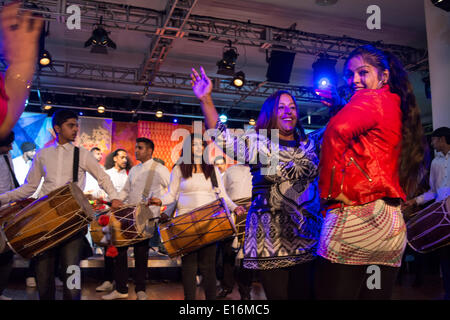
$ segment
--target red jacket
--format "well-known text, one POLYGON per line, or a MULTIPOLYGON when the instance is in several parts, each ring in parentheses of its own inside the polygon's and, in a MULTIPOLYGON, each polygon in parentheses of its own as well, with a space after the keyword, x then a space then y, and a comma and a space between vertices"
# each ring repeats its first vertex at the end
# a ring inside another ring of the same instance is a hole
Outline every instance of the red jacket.
MULTIPOLYGON (((327 126, 324 136, 321 152, 319 185, 321 198, 329 200, 338 196, 341 192, 357 205, 368 203, 384 197, 399 198, 405 199, 405 194, 399 183, 399 160, 401 148, 402 128, 402 116, 399 96, 390 92, 389 86, 386 85, 380 89, 364 89, 356 92, 347 105, 332 118, 327 126)), ((329 209, 338 206, 329 204, 329 209)))

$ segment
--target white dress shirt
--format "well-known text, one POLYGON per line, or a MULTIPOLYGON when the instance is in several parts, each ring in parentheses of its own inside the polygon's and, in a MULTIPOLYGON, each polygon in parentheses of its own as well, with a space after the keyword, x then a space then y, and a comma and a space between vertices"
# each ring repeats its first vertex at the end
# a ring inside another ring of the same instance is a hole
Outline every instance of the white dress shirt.
MULTIPOLYGON (((15 188, 14 184, 13 179, 8 166, 4 158, 4 154, 0 154, 0 173, 1 171, 0 178, 0 194, 11 190, 15 188)), ((12 169, 14 170, 13 168, 13 164, 12 162, 10 153, 8 151, 7 156, 12 169)), ((3 201, 2 204, 4 204, 3 201)))
MULTIPOLYGON (((178 165, 173 168, 170 178, 169 190, 161 199, 163 207, 177 200, 177 216, 185 214, 199 207, 207 204, 216 200, 217 198, 213 188, 210 177, 206 180, 203 172, 199 173, 193 173, 192 176, 187 179, 183 179, 180 167, 178 165)), ((220 192, 219 197, 223 197, 230 211, 232 211, 237 207, 228 196, 225 190, 221 176, 217 168, 214 168, 218 182, 220 192)))
POLYGON ((127 171, 124 169, 118 171, 115 167, 113 167, 105 171, 110 177, 113 184, 117 192, 123 191, 122 190, 126 183, 128 176, 127 171))
POLYGON ((441 201, 447 198, 450 194, 450 151, 444 156, 443 152, 438 152, 436 156, 431 163, 430 178, 429 182, 430 186, 430 190, 427 192, 415 198, 418 204, 422 204, 431 200, 441 201))
POLYGON ((25 161, 23 155, 13 159, 14 171, 18 182, 21 186, 24 182, 26 177, 30 169, 32 164, 32 160, 25 161))
POLYGON ((232 200, 236 200, 244 198, 251 198, 252 194, 252 177, 249 166, 244 165, 240 164, 236 164, 228 168, 225 172, 223 176, 223 181, 225 189, 228 195, 232 200))
MULTIPOLYGON (((148 194, 143 195, 148 176, 149 176, 152 165, 155 161, 152 159, 133 167, 129 172, 126 182, 119 196, 119 199, 131 205, 135 205, 150 197, 155 197, 160 198, 165 193, 169 183, 170 173, 167 167, 157 162, 156 163, 152 180, 150 186, 148 194)), ((159 207, 154 206, 149 207, 155 216, 159 216, 159 207)))
MULTIPOLYGON (((25 161, 25 160, 22 155, 13 159, 14 171, 19 185, 23 185, 25 181, 25 179, 30 169, 32 164, 32 160, 25 161)), ((31 197, 32 198, 38 198, 41 190, 44 179, 42 178, 40 183, 38 187, 34 193, 31 197)))
MULTIPOLYGON (((39 150, 34 157, 33 163, 23 185, 18 188, 0 195, 0 200, 2 204, 28 198, 33 194, 38 187, 42 177, 44 180, 39 197, 41 197, 60 187, 72 181, 73 175, 74 144, 68 143, 62 145, 55 142, 53 145, 39 150)), ((90 152, 84 148, 80 147, 80 153, 77 184, 83 191, 85 184, 86 171, 94 176, 102 188, 107 192, 111 199, 118 199, 118 195, 115 190, 111 180, 104 170, 90 152)))

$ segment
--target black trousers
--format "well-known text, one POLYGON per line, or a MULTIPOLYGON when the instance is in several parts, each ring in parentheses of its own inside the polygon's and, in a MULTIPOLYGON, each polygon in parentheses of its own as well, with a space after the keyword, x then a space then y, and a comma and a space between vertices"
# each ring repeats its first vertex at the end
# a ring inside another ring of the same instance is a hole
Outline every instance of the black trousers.
POLYGON ((449 300, 450 300, 450 246, 446 246, 446 247, 441 248, 439 253, 440 255, 440 261, 442 273, 443 281, 443 285, 445 294, 444 299, 449 300))
MULTIPOLYGON (((233 242, 233 239, 228 239, 218 243, 221 248, 223 265, 223 275, 221 283, 223 289, 232 290, 234 287, 235 282, 237 282, 239 290, 241 296, 250 296, 251 287, 253 276, 253 270, 240 267, 236 268, 236 256, 237 254, 232 246, 233 242)), ((241 263, 242 266, 242 260, 241 263)))
POLYGON ((316 298, 320 300, 387 300, 391 299, 392 292, 399 268, 381 265, 377 265, 379 268, 380 283, 380 288, 369 288, 369 283, 374 283, 370 280, 375 275, 374 271, 368 270, 369 265, 348 265, 335 263, 318 256, 315 276, 316 298))
POLYGON ((260 270, 259 273, 260 280, 263 286, 267 300, 308 300, 313 299, 314 261, 304 263, 298 264, 290 267, 266 270, 260 270))
POLYGON ((212 300, 216 299, 216 276, 215 269, 216 247, 216 243, 214 243, 190 253, 182 257, 182 278, 185 300, 196 300, 196 279, 197 271, 199 271, 203 278, 202 280, 202 284, 204 288, 206 300, 212 300))
POLYGON ((108 248, 104 248, 104 268, 103 281, 106 281, 113 282, 114 278, 114 265, 115 259, 110 257, 107 257, 106 254, 106 249, 108 248))
POLYGON ((59 264, 61 268, 61 279, 63 283, 63 300, 80 300, 81 296, 81 289, 73 288, 68 289, 67 281, 68 275, 67 271, 70 266, 79 266, 81 258, 81 253, 84 240, 84 233, 78 233, 78 234, 65 241, 61 244, 44 252, 35 258, 35 270, 37 286, 40 300, 55 300, 55 282, 57 259, 59 259, 59 264))
MULTIPOLYGON (((149 241, 147 239, 137 243, 133 245, 135 265, 134 272, 134 276, 135 292, 144 291, 145 293, 146 284, 146 280, 148 261, 149 241)), ((128 293, 127 283, 128 279, 128 262, 127 253, 128 247, 118 247, 118 256, 115 257, 114 266, 114 276, 116 283, 116 290, 120 293, 128 293)))
POLYGON ((14 255, 13 251, 9 251, 1 253, 0 254, 0 295, 2 295, 8 284, 9 279, 13 266, 13 259, 14 255))

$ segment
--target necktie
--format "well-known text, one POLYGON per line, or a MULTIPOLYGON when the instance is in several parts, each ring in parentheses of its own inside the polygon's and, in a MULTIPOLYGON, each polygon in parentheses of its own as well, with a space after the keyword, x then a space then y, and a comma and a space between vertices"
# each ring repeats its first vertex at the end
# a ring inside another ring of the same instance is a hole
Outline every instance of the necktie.
POLYGON ((7 164, 11 174, 14 184, 15 188, 18 188, 20 186, 13 171, 10 163, 9 160, 8 156, 5 153, 4 157, 5 161, 7 164))

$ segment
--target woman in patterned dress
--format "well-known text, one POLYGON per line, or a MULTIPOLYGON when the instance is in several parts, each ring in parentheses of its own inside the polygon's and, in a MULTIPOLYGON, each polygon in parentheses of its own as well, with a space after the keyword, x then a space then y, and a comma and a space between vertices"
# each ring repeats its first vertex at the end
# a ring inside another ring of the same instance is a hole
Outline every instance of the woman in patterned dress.
POLYGON ((405 191, 417 186, 417 177, 424 153, 419 111, 406 71, 395 56, 368 45, 355 49, 349 56, 344 66, 344 75, 353 95, 350 100, 330 121, 324 134, 321 152, 319 185, 321 197, 328 209, 320 238, 316 275, 316 293, 318 299, 389 299, 406 245, 406 229, 400 208, 401 202, 405 200, 405 191))
POLYGON ((264 103, 255 128, 240 136, 233 135, 219 119, 211 97, 212 84, 201 67, 201 75, 194 68, 191 75, 193 90, 200 102, 208 129, 215 128, 215 142, 232 158, 250 165, 252 176, 252 203, 247 216, 244 249, 243 268, 259 270, 260 279, 263 285, 266 296, 269 300, 280 299, 307 299, 312 297, 312 267, 315 257, 322 220, 319 210, 318 177, 318 135, 306 137, 300 122, 298 107, 293 96, 288 91, 279 91, 270 96, 264 103))

